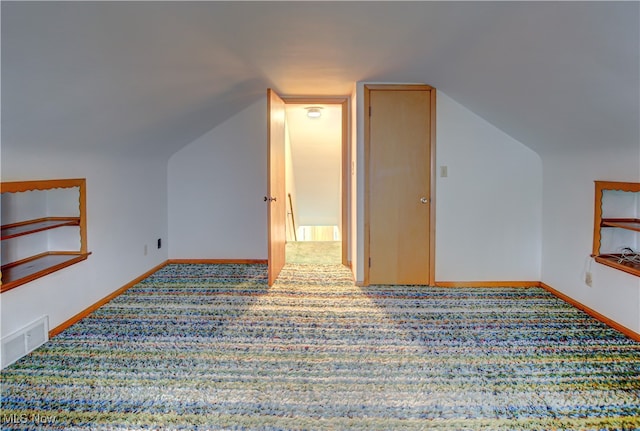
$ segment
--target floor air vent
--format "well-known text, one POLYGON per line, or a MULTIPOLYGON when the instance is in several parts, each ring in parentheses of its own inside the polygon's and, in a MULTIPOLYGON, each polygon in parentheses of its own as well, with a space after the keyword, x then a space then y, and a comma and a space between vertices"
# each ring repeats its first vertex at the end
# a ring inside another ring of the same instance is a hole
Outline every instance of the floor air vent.
POLYGON ((48 341, 48 315, 43 317, 7 336, 2 338, 1 345, 1 366, 3 369, 29 353, 48 341))

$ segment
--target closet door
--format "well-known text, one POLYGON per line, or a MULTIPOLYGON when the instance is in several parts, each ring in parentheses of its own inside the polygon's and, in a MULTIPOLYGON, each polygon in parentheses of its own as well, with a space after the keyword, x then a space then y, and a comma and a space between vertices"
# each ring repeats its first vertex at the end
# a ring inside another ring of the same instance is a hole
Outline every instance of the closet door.
POLYGON ((429 284, 431 271, 431 161, 432 88, 427 86, 366 86, 365 91, 365 104, 369 104, 368 134, 365 152, 368 161, 367 180, 367 199, 365 211, 365 228, 368 232, 368 256, 365 244, 365 268, 365 284, 429 284))

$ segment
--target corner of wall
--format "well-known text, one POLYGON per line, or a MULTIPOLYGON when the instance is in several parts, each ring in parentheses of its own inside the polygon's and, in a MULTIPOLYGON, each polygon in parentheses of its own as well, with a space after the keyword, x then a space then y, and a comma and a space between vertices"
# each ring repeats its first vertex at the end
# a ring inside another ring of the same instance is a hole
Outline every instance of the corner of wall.
POLYGON ((541 272, 542 188, 542 167, 539 155, 440 91, 437 98, 437 110, 436 186, 436 276, 438 280, 539 280, 541 272), (446 177, 439 171, 446 166, 446 177))

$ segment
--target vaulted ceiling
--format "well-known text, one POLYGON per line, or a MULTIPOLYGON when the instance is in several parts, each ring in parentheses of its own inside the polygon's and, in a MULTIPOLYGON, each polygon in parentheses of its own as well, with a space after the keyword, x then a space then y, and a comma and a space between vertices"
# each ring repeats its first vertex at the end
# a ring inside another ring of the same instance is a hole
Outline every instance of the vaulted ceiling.
POLYGON ((2 144, 30 149, 166 157, 263 96, 268 86, 286 95, 348 95, 356 81, 424 82, 442 91, 537 152, 574 151, 601 146, 639 146, 640 88, 640 3, 634 2, 128 2, 2 2, 2 144))

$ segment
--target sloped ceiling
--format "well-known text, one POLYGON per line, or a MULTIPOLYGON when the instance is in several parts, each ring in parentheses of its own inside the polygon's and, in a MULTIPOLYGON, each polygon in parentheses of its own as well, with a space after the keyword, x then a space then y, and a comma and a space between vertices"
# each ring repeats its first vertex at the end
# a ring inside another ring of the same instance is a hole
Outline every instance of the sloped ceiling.
POLYGON ((356 81, 421 82, 433 85, 539 153, 605 146, 639 146, 640 6, 639 2, 469 2, 41 2, 2 2, 2 145, 32 149, 166 157, 264 95, 268 86, 286 95, 347 95, 356 81))

